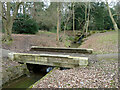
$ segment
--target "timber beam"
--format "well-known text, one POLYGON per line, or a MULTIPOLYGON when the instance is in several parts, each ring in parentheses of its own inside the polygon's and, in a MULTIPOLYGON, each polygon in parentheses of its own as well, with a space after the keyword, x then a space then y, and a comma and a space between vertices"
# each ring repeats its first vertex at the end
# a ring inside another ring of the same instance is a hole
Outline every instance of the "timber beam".
POLYGON ((23 63, 29 63, 34 64, 47 65, 52 66, 65 67, 72 68, 78 66, 87 66, 88 64, 88 58, 86 57, 76 57, 68 55, 61 55, 47 54, 36 54, 22 53, 9 53, 9 58, 15 61, 23 63))

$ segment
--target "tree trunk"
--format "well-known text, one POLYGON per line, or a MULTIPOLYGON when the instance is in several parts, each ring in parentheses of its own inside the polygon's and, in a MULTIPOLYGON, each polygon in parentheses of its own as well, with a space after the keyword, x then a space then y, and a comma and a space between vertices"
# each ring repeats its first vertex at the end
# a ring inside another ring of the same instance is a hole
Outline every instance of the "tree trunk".
POLYGON ((59 21, 60 17, 60 10, 58 5, 57 10, 57 35, 56 39, 59 43, 59 36, 60 24, 60 19, 59 21))
POLYGON ((86 26, 87 22, 87 1, 85 4, 85 23, 83 29, 83 33, 85 33, 86 26))
POLYGON ((25 15, 26 14, 26 10, 25 3, 23 3, 23 14, 25 15))
POLYGON ((7 24, 5 20, 3 18, 3 26, 5 33, 4 31, 3 41, 7 41, 8 42, 7 36, 7 32, 6 25, 7 24))
POLYGON ((118 27, 114 19, 109 6, 107 0, 106 0, 106 4, 108 9, 109 15, 112 21, 115 31, 118 31, 118 27))
POLYGON ((73 32, 75 37, 75 23, 74 20, 75 22, 75 18, 74 7, 74 2, 73 5, 73 32))
POLYGON ((70 18, 68 15, 67 20, 64 26, 64 36, 65 34, 65 30, 68 22, 70 18))
POLYGON ((89 1, 89 6, 88 13, 88 17, 86 29, 86 38, 87 36, 89 24, 89 20, 90 14, 90 3, 89 1))
POLYGON ((33 18, 36 22, 36 6, 37 2, 34 2, 33 13, 33 18))
POLYGON ((87 1, 85 4, 85 22, 87 18, 87 1))
POLYGON ((6 16, 7 20, 4 20, 3 18, 3 24, 5 32, 4 36, 3 41, 8 42, 12 40, 11 31, 12 33, 11 26, 12 24, 11 20, 12 20, 10 15, 10 11, 11 7, 10 2, 7 2, 7 7, 6 16))
POLYGON ((8 22, 4 20, 3 23, 4 28, 5 32, 4 36, 3 41, 7 42, 12 41, 12 37, 11 33, 12 35, 12 30, 13 22, 14 21, 10 20, 12 18, 8 18, 10 19, 8 21, 10 22, 8 22))
POLYGON ((65 31, 67 22, 66 24, 65 22, 64 31, 64 37, 65 35, 65 31))

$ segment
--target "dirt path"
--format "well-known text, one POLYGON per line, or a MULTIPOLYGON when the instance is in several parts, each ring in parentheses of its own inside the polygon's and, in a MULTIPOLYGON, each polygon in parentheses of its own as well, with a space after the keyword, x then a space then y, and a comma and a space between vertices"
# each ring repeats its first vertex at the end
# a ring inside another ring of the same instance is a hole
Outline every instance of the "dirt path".
POLYGON ((4 49, 2 49, 2 57, 8 57, 8 53, 12 53, 12 51, 4 49))
MULTIPOLYGON (((99 58, 101 57, 104 58, 118 58, 118 53, 111 53, 107 54, 99 54, 95 55, 99 58)), ((119 54, 120 56, 120 53, 119 54)))

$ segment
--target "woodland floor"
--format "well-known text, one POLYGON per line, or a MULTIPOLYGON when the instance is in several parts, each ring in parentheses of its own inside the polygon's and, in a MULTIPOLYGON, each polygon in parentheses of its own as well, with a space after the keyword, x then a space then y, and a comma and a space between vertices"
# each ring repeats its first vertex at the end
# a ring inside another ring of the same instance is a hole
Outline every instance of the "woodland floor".
POLYGON ((72 69, 61 70, 59 69, 52 72, 46 77, 42 80, 35 86, 32 88, 118 88, 118 62, 117 58, 107 59, 109 58, 103 58, 105 59, 101 58, 101 59, 95 56, 91 56, 90 58, 89 56, 89 66, 88 66, 84 68, 77 67, 72 69))

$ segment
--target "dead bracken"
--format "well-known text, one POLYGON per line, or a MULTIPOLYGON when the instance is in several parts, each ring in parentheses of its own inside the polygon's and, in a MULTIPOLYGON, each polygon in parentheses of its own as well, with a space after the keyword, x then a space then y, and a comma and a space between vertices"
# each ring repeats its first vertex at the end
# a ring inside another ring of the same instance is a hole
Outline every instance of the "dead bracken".
POLYGON ((89 67, 83 68, 78 67, 76 68, 63 70, 59 70, 59 69, 54 71, 45 78, 42 80, 35 86, 32 88, 118 88, 118 76, 117 78, 118 72, 117 74, 118 67, 117 67, 118 65, 117 60, 99 60, 94 63, 90 63, 89 67))

